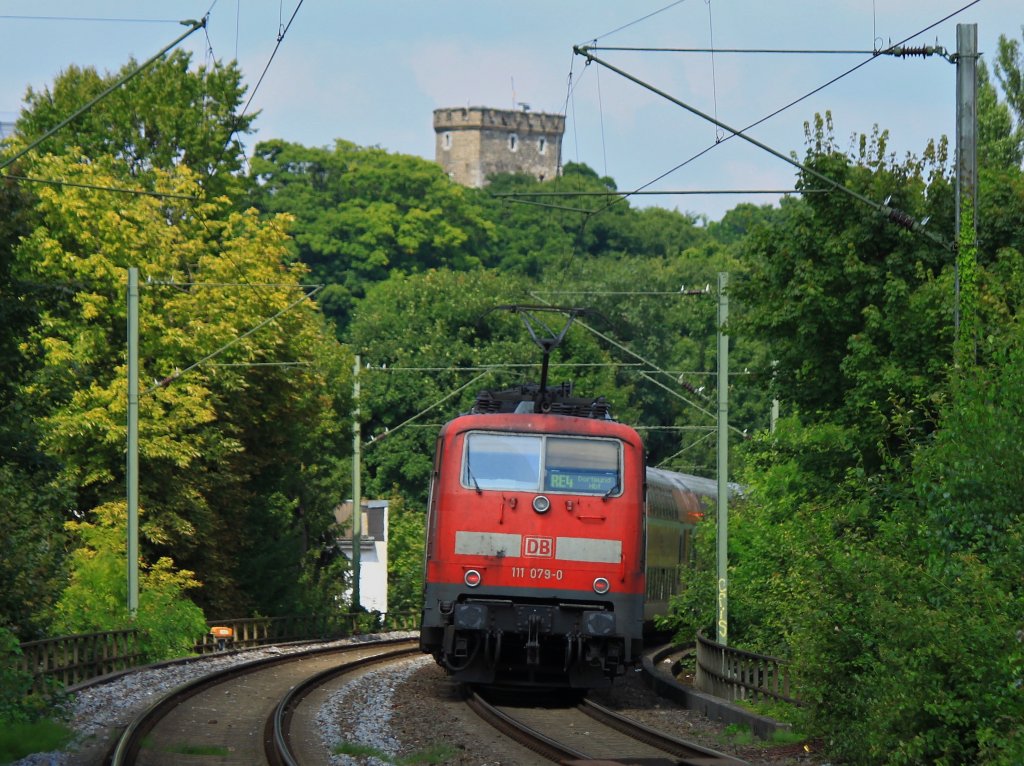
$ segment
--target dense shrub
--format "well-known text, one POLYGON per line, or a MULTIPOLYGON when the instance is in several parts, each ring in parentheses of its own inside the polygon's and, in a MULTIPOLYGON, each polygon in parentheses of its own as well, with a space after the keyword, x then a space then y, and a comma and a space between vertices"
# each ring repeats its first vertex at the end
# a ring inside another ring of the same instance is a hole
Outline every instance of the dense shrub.
POLYGON ((84 544, 72 554, 72 574, 70 583, 57 604, 57 630, 66 633, 86 633, 134 627, 140 631, 139 645, 144 661, 154 661, 190 654, 196 640, 206 632, 205 618, 201 610, 185 595, 186 591, 199 585, 189 570, 174 571, 171 560, 163 557, 153 564, 140 569, 139 613, 133 619, 127 609, 127 582, 123 551, 125 535, 125 503, 113 503, 97 509, 97 523, 78 523, 73 526, 84 544))

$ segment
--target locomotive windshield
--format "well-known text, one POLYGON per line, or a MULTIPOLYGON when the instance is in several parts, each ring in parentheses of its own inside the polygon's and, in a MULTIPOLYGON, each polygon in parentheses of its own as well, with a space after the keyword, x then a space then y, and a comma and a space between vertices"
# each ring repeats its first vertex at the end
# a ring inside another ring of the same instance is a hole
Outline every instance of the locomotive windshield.
POLYGON ((462 480, 463 485, 469 488, 530 491, 545 491, 603 495, 621 493, 619 441, 578 437, 526 435, 478 432, 469 434, 466 443, 462 480))

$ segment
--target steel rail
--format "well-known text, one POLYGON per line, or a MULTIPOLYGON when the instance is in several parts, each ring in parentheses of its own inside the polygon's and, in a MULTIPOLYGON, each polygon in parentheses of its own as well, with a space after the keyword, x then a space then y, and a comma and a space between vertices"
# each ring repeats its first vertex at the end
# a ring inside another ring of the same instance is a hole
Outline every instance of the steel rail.
POLYGON ((632 738, 682 758, 679 764, 692 764, 702 766, 740 766, 747 763, 729 755, 671 736, 615 712, 589 700, 585 700, 577 707, 584 713, 595 720, 632 738))
POLYGON ((541 756, 556 763, 561 763, 572 760, 588 760, 588 755, 570 748, 540 733, 502 712, 475 692, 469 692, 465 702, 480 718, 508 737, 541 756))
MULTIPOLYGON (((366 648, 370 643, 359 643, 340 646, 325 647, 247 662, 200 677, 175 688, 135 717, 122 733, 111 750, 106 762, 110 766, 127 766, 136 762, 144 737, 148 734, 181 703, 217 685, 259 670, 277 665, 295 661, 299 658, 335 653, 343 654, 366 648)), ((389 639, 375 643, 382 645, 395 644, 408 641, 408 639, 389 639)))
MULTIPOLYGON (((585 699, 576 709, 601 725, 639 743, 644 744, 678 760, 672 761, 680 766, 747 766, 747 762, 729 755, 668 735, 585 699)), ((561 764, 597 763, 595 754, 580 751, 536 730, 528 723, 504 712, 475 692, 467 692, 466 703, 481 718, 503 734, 546 759, 561 764)), ((600 758, 600 764, 629 763, 636 761, 626 752, 618 756, 600 758)))
POLYGON ((290 724, 295 711, 306 697, 315 689, 333 678, 365 667, 390 661, 407 656, 420 653, 418 639, 410 639, 388 651, 376 655, 365 657, 334 667, 311 676, 291 689, 280 701, 274 711, 267 719, 264 730, 265 754, 270 766, 301 766, 292 750, 289 735, 290 724))

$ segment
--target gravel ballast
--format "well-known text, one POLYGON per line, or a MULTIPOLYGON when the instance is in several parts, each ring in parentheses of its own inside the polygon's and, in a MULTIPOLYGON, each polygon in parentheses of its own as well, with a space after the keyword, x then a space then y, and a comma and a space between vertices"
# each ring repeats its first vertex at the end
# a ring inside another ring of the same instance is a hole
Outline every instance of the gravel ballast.
MULTIPOLYGON (((428 656, 369 670, 341 688, 319 711, 317 719, 325 746, 332 750, 342 743, 370 748, 385 755, 383 760, 370 755, 335 755, 330 762, 334 766, 380 766, 443 747, 447 763, 456 766, 532 766, 546 762, 511 742, 481 722, 463 703, 460 690, 428 656)), ((146 708, 175 687, 218 669, 271 656, 307 650, 307 645, 270 647, 233 654, 198 658, 190 663, 149 667, 82 690, 74 697, 70 725, 77 734, 75 741, 66 751, 35 754, 18 761, 14 766, 91 766, 101 761, 113 736, 146 708)), ((732 744, 723 725, 651 693, 638 672, 630 672, 610 689, 593 693, 595 701, 644 723, 709 748, 737 756, 754 765, 791 766, 823 766, 827 761, 797 745, 770 748, 732 744)), ((334 646, 377 640, 382 636, 365 636, 321 645, 334 646)), ((393 633, 388 638, 413 637, 416 633, 393 633)))

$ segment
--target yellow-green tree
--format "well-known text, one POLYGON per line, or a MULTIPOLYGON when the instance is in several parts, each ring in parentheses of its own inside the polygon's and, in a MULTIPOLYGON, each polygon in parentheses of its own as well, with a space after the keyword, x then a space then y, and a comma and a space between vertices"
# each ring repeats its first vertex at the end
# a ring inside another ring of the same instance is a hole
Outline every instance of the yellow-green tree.
POLYGON ((94 524, 97 511, 123 498, 127 400, 125 285, 128 266, 138 266, 143 279, 140 304, 140 497, 144 559, 161 571, 164 556, 195 573, 202 585, 196 601, 220 617, 256 609, 271 613, 306 607, 300 582, 332 556, 332 508, 344 492, 336 464, 345 447, 342 434, 348 364, 301 285, 306 269, 287 262, 287 216, 261 219, 253 212, 234 212, 226 198, 197 202, 198 183, 187 167, 150 171, 156 193, 179 196, 118 195, 95 188, 123 185, 128 176, 121 161, 102 157, 84 163, 71 155, 42 157, 34 163, 32 174, 81 186, 40 186, 36 192, 37 224, 15 249, 18 276, 49 294, 20 349, 33 371, 22 382, 18 398, 38 422, 40 449, 55 466, 54 483, 73 492, 72 520, 94 524))

